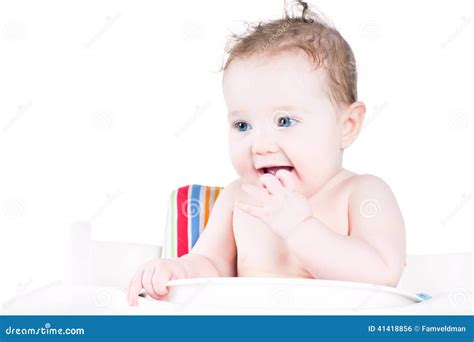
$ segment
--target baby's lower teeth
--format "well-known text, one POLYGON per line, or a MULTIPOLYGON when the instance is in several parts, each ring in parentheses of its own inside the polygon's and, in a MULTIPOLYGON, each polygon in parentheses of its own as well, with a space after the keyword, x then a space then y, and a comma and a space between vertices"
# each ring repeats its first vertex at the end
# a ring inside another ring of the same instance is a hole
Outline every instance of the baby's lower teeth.
POLYGON ((272 174, 272 175, 276 175, 276 174, 278 170, 282 169, 284 168, 272 168, 268 169, 268 172, 272 174))
POLYGON ((277 175, 275 174, 280 170, 286 170, 290 172, 292 171, 292 168, 282 167, 274 167, 270 168, 265 168, 263 171, 263 173, 269 173, 273 175, 277 175))

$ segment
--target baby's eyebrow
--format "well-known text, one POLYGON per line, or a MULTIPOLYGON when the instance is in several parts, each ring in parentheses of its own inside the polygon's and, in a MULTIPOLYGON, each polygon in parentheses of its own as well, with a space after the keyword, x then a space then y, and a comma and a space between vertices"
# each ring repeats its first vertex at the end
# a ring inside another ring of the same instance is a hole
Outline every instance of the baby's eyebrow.
POLYGON ((241 115, 244 112, 237 110, 233 111, 232 111, 229 113, 228 114, 229 117, 232 117, 241 115))
POLYGON ((290 112, 295 111, 299 111, 302 109, 300 108, 295 106, 289 105, 285 105, 283 106, 278 106, 273 108, 271 112, 274 113, 280 111, 290 112))
POLYGON ((239 110, 234 110, 230 112, 229 113, 227 116, 229 119, 237 116, 243 116, 241 115, 245 113, 246 112, 239 110))

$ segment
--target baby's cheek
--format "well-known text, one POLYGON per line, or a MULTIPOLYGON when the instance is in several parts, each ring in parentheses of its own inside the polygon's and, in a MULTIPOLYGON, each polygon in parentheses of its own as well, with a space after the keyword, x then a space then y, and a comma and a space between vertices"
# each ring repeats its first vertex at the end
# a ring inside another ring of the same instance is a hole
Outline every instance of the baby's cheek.
POLYGON ((320 155, 320 150, 317 145, 304 142, 292 145, 290 155, 291 153, 291 159, 295 167, 304 169, 309 166, 313 165, 321 160, 320 155))
POLYGON ((308 144, 301 144, 295 147, 292 152, 292 157, 291 159, 300 179, 299 180, 303 182, 307 182, 312 179, 317 178, 321 168, 327 161, 322 157, 321 150, 318 149, 317 146, 311 146, 308 144))
POLYGON ((243 183, 258 185, 259 183, 258 176, 253 167, 252 163, 248 160, 243 158, 231 157, 231 159, 233 166, 243 183))
POLYGON ((242 154, 235 150, 230 149, 230 156, 231 162, 234 168, 238 174, 241 178, 245 176, 245 175, 249 173, 249 168, 251 165, 251 161, 242 154))

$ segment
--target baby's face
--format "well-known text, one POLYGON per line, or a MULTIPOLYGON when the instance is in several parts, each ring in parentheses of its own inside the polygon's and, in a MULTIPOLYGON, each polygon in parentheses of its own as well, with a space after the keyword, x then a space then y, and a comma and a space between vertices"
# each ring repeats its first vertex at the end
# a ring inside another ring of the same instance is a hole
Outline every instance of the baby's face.
POLYGON ((299 191, 309 196, 317 192, 341 167, 342 158, 341 139, 341 130, 338 111, 329 100, 326 88, 325 73, 320 69, 315 70, 306 55, 289 52, 264 59, 257 57, 252 57, 242 60, 234 60, 224 72, 223 85, 224 96, 228 108, 230 153, 232 164, 243 181, 248 183, 257 184, 260 176, 264 173, 274 173, 281 167, 291 170, 299 191))

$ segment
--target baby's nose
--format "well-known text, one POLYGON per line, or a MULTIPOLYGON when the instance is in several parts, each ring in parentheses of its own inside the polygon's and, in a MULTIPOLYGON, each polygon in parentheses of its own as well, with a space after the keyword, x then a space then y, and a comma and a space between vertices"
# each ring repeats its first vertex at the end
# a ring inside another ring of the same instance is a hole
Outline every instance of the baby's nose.
POLYGON ((266 134, 258 134, 253 142, 252 147, 252 153, 254 154, 258 154, 275 153, 278 151, 278 147, 275 141, 270 135, 266 134))

